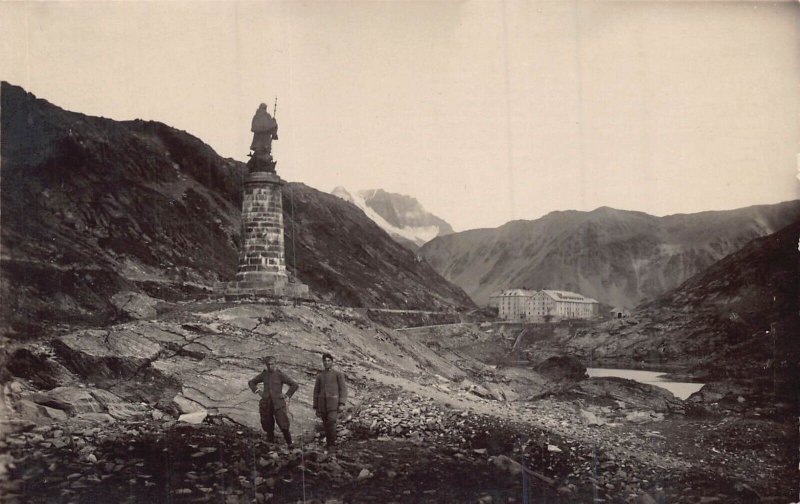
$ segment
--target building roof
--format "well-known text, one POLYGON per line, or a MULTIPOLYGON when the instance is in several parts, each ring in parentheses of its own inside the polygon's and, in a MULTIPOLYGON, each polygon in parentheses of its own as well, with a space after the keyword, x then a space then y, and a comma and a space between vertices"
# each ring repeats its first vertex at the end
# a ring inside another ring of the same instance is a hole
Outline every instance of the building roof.
POLYGON ((591 298, 586 298, 580 294, 568 291, 548 290, 542 290, 541 292, 550 297, 556 301, 572 302, 583 303, 598 303, 597 301, 591 298))
POLYGON ((521 297, 519 296, 526 297, 532 296, 536 293, 533 291, 522 289, 509 289, 501 292, 496 297, 521 297))

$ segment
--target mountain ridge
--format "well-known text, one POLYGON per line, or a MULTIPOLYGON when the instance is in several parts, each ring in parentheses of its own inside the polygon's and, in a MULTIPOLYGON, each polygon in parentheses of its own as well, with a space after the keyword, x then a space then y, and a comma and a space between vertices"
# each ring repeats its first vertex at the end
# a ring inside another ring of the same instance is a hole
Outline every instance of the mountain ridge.
MULTIPOLYGON (((107 323, 117 316, 109 300, 114 293, 126 290, 142 291, 161 299, 174 300, 211 295, 210 285, 234 276, 238 262, 241 190, 245 164, 218 156, 211 147, 187 133, 153 121, 117 121, 69 112, 4 81, 0 87, 2 131, 2 238, 0 242, 0 291, 9 302, 3 308, 4 328, 19 332, 35 331, 41 322, 107 323)), ((320 299, 333 303, 406 309, 452 310, 473 307, 470 299, 393 240, 353 207, 302 184, 287 184, 284 195, 286 258, 297 258, 299 279, 311 285, 320 299), (316 232, 328 242, 306 236, 309 225, 332 231, 339 225, 335 218, 348 223, 338 233, 316 232), (294 218, 301 224, 294 228, 290 196, 294 196, 294 218), (303 248, 316 239, 319 249, 303 248), (380 275, 391 263, 391 276, 380 275), (326 250, 341 257, 324 256, 326 250)))
POLYGON ((568 339, 569 345, 583 355, 590 355, 610 366, 633 366, 643 362, 677 365, 689 368, 695 377, 703 380, 720 382, 737 381, 797 404, 798 370, 800 363, 800 344, 795 336, 800 325, 798 313, 800 264, 797 251, 800 223, 799 219, 774 233, 751 240, 748 244, 654 299, 639 306, 630 316, 631 324, 624 320, 609 320, 568 339))
POLYGON ((743 246, 752 239, 776 231, 800 215, 800 201, 789 201, 773 205, 755 205, 739 209, 657 217, 641 212, 601 207, 590 212, 571 211, 553 211, 536 220, 515 220, 493 229, 472 230, 436 238, 422 247, 419 253, 444 277, 462 287, 479 304, 485 304, 492 293, 505 288, 525 286, 538 289, 547 287, 575 291, 611 305, 632 307, 647 298, 653 298, 743 246))

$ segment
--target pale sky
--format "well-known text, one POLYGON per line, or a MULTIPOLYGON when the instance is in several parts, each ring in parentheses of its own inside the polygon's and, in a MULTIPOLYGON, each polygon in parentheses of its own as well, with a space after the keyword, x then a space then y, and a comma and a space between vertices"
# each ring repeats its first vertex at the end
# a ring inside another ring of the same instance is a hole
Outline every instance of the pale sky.
POLYGON ((259 103, 277 100, 280 137, 273 149, 279 175, 327 192, 340 185, 350 190, 379 188, 416 197, 426 209, 447 220, 457 230, 498 226, 512 219, 534 219, 554 210, 591 210, 602 205, 662 215, 772 203, 800 197, 797 175, 800 129, 800 6, 795 2, 486 2, 230 2, 0 3, 0 77, 68 110, 122 120, 138 118, 160 121, 198 136, 223 156, 247 161, 250 120, 259 103))

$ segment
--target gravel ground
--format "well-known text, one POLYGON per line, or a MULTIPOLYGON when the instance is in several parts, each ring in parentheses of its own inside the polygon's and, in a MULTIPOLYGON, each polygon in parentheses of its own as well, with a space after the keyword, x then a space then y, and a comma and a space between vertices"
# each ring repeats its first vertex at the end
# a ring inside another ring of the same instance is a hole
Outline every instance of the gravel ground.
POLYGON ((2 484, 3 502, 226 502, 499 502, 667 502, 791 502, 797 485, 797 452, 786 440, 792 438, 793 426, 768 420, 725 416, 697 419, 674 416, 651 422, 629 423, 607 414, 608 424, 590 425, 581 420, 576 403, 549 398, 532 404, 491 404, 482 411, 462 409, 394 388, 372 388, 361 406, 350 411, 341 427, 342 440, 337 450, 328 453, 315 439, 315 432, 296 433, 295 449, 265 443, 261 433, 216 417, 195 426, 168 419, 117 423, 100 426, 74 418, 62 425, 42 426, 6 437, 1 451, 13 460, 2 484))

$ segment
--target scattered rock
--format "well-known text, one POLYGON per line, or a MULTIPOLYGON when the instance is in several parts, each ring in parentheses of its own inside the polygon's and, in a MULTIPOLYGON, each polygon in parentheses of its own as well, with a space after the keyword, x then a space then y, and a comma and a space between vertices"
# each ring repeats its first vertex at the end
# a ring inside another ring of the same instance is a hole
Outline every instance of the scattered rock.
POLYGON ((124 315, 131 319, 137 320, 154 318, 157 314, 156 306, 159 301, 147 295, 130 291, 122 291, 115 294, 111 297, 111 304, 117 309, 119 313, 124 315))
POLYGON ((188 399, 184 396, 178 393, 173 399, 173 401, 178 410, 181 414, 194 413, 206 410, 202 405, 194 401, 188 399))
POLYGON ((499 455, 491 458, 490 457, 490 461, 497 467, 503 471, 508 473, 514 476, 521 474, 524 470, 523 466, 517 462, 507 456, 503 455, 499 455))
POLYGON ((191 424, 201 424, 205 419, 208 415, 208 412, 205 410, 195 412, 183 414, 178 419, 179 422, 185 422, 191 424))
POLYGON ((656 422, 664 420, 664 415, 661 413, 657 413, 653 411, 634 411, 629 413, 624 417, 627 422, 639 424, 650 422, 656 422))
POLYGON ((636 497, 633 504, 657 504, 657 502, 650 494, 646 493, 639 493, 636 497))
POLYGON ((583 421, 589 426, 595 426, 602 425, 606 424, 606 421, 601 419, 591 411, 585 410, 580 410, 580 415, 583 421))

